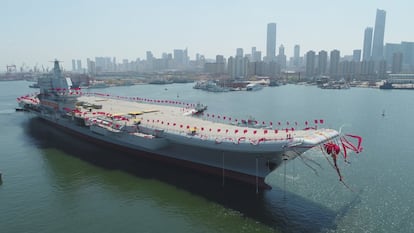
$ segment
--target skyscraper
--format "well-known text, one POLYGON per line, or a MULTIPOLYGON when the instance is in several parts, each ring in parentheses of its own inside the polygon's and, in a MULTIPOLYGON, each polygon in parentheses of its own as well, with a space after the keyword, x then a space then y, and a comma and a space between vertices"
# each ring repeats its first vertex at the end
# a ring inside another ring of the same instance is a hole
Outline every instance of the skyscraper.
POLYGON ((72 59, 72 71, 76 71, 76 63, 75 59, 72 59))
POLYGON ((297 67, 301 64, 299 64, 300 62, 300 47, 299 45, 295 45, 294 47, 294 51, 293 64, 296 68, 297 67))
POLYGON ((327 52, 324 50, 320 50, 318 54, 318 70, 317 74, 322 75, 326 74, 327 66, 327 58, 328 60, 327 52))
POLYGON ((376 16, 374 34, 373 41, 372 54, 372 58, 375 60, 379 60, 383 59, 384 36, 385 26, 386 12, 383 10, 377 9, 376 16))
POLYGON ((396 74, 401 72, 402 70, 403 59, 403 55, 402 52, 398 52, 393 54, 392 67, 392 73, 396 74))
POLYGON ((340 51, 335 49, 330 52, 330 74, 331 78, 337 78, 339 69, 340 51))
POLYGON ((78 71, 82 71, 82 67, 81 60, 77 60, 77 69, 78 71))
POLYGON ((356 49, 354 50, 353 51, 353 61, 358 62, 361 60, 361 51, 360 49, 356 49))
POLYGON ((306 53, 306 77, 311 78, 315 75, 315 52, 311 50, 306 53))
POLYGON ((278 60, 277 58, 279 65, 280 63, 281 68, 286 68, 286 56, 284 50, 284 46, 282 45, 280 45, 279 49, 278 60))
POLYGON ((370 59, 371 55, 372 40, 373 28, 371 27, 367 27, 365 30, 364 34, 363 51, 363 61, 366 61, 370 59))
POLYGON ((275 61, 276 57, 275 52, 276 54, 276 23, 269 23, 267 26, 267 40, 266 53, 267 61, 275 61))

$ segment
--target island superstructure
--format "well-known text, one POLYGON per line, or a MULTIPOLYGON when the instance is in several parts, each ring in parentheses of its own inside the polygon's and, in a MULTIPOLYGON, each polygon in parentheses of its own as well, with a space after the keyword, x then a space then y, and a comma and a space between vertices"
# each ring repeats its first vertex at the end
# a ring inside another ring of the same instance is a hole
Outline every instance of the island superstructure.
POLYGON ((115 148, 139 156, 191 168, 196 170, 255 185, 258 188, 270 188, 265 182, 265 177, 286 160, 292 160, 306 151, 338 137, 339 133, 332 129, 280 130, 262 126, 248 121, 243 124, 229 120, 223 121, 212 120, 206 117, 204 111, 207 107, 200 104, 183 106, 174 101, 151 100, 144 98, 121 97, 104 94, 83 93, 79 88, 74 88, 70 78, 65 77, 60 69, 59 62, 55 60, 53 73, 39 80, 40 93, 35 96, 27 96, 18 98, 20 107, 35 114, 46 122, 66 132, 100 145, 115 148))

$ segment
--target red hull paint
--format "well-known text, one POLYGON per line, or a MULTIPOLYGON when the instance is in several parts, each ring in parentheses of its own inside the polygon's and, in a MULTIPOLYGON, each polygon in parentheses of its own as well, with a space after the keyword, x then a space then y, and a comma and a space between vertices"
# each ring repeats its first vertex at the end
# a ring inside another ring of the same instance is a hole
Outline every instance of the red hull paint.
MULTIPOLYGON (((84 134, 75 131, 63 126, 47 120, 40 118, 48 124, 63 130, 68 133, 75 136, 96 144, 101 145, 105 147, 114 149, 145 158, 171 164, 178 166, 189 168, 193 170, 214 175, 219 177, 223 177, 223 169, 202 164, 200 164, 184 160, 177 159, 148 152, 136 150, 127 147, 112 143, 100 140, 84 134)), ((271 189, 271 186, 270 186, 264 182, 264 178, 249 175, 229 170, 224 169, 224 178, 228 178, 232 180, 239 181, 255 187, 257 186, 260 190, 271 189)))

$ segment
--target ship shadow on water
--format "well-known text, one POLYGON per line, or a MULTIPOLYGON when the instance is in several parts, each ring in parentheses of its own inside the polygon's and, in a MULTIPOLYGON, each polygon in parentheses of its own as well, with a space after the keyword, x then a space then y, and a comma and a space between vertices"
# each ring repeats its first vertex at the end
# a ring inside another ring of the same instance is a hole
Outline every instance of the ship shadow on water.
MULTIPOLYGON (((119 151, 100 147, 59 131, 38 118, 31 118, 24 126, 27 133, 36 146, 42 149, 53 148, 92 164, 105 169, 122 171, 144 179, 154 179, 187 191, 239 212, 244 216, 248 217, 282 232, 321 232, 331 229, 335 229, 337 219, 341 214, 293 193, 287 192, 277 187, 257 193, 255 187, 248 186, 234 181, 224 179, 224 187, 222 178, 199 173, 192 170, 119 153, 119 151)), ((346 213, 346 207, 340 211, 346 213)))

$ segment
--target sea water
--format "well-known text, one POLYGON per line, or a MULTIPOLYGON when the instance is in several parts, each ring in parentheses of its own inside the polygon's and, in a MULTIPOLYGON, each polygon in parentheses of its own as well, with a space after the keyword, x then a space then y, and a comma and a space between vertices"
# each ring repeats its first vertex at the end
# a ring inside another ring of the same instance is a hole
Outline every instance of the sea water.
POLYGON ((341 158, 339 164, 346 186, 340 182, 337 173, 318 149, 312 149, 301 157, 285 164, 268 176, 267 181, 274 189, 257 194, 254 189, 225 183, 223 188, 221 178, 210 177, 187 170, 146 160, 132 158, 119 152, 105 149, 62 133, 25 113, 14 111, 17 97, 35 92, 27 81, 0 82, 0 171, 3 175, 3 182, 0 186, 0 232, 275 232, 414 232, 414 180, 412 134, 414 130, 413 91, 354 88, 346 90, 322 90, 314 86, 288 85, 277 87, 267 87, 259 91, 214 93, 193 89, 193 84, 140 85, 92 90, 121 96, 138 97, 207 104, 209 113, 241 119, 251 116, 260 121, 281 123, 281 127, 305 127, 304 122, 312 123, 316 119, 324 121, 318 127, 327 127, 362 136, 364 140, 362 153, 349 155, 350 164, 345 164, 341 158))

